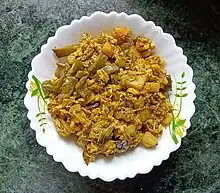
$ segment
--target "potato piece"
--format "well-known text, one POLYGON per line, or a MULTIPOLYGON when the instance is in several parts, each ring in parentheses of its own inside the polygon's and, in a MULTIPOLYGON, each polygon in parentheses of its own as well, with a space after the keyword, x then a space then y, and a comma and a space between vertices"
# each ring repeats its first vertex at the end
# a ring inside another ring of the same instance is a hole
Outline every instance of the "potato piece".
POLYGON ((149 132, 146 132, 142 137, 141 142, 146 148, 147 146, 147 148, 156 146, 158 142, 158 140, 154 135, 149 132))
POLYGON ((142 110, 138 112, 138 113, 140 117, 142 122, 144 122, 150 117, 151 113, 150 109, 148 108, 146 108, 142 110))
POLYGON ((172 119, 172 114, 171 113, 167 113, 165 117, 162 122, 164 125, 167 125, 171 123, 172 119))
POLYGON ((141 90, 143 86, 145 83, 147 77, 145 76, 147 75, 141 75, 134 78, 136 79, 132 81, 128 81, 127 80, 126 85, 128 88, 131 87, 138 90, 141 90))
POLYGON ((61 48, 57 48, 53 49, 53 50, 58 58, 64 57, 69 55, 73 52, 77 50, 77 45, 69 45, 65 46, 61 48))
POLYGON ((113 57, 112 56, 114 53, 110 43, 108 42, 107 41, 104 45, 102 50, 104 53, 105 54, 109 57, 113 57))
POLYGON ((127 129, 127 135, 130 137, 134 137, 136 134, 136 126, 132 124, 128 126, 127 129))
POLYGON ((123 58, 116 58, 116 59, 115 63, 118 67, 123 68, 126 66, 126 62, 125 61, 123 58))
POLYGON ((151 93, 155 92, 159 92, 160 88, 160 83, 151 82, 147 82, 145 85, 145 90, 146 88, 147 92, 153 92, 151 93))

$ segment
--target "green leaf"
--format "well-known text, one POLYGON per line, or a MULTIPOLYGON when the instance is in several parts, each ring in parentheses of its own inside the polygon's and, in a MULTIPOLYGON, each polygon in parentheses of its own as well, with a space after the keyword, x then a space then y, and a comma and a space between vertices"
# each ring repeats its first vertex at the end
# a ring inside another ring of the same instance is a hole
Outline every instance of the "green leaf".
POLYGON ((181 82, 177 82, 177 84, 185 84, 187 82, 185 81, 181 82))
POLYGON ((183 72, 181 76, 183 79, 185 76, 185 72, 183 72))
POLYGON ((47 124, 48 123, 43 123, 39 125, 41 126, 39 127, 43 127, 42 126, 47 124))
POLYGON ((47 113, 43 112, 41 112, 37 114, 36 117, 39 117, 41 115, 45 115, 47 113))
POLYGON ((175 128, 177 128, 184 125, 186 121, 186 119, 179 119, 175 124, 175 128))
POLYGON ((37 95, 39 90, 37 89, 39 88, 36 89, 32 92, 31 97, 32 97, 37 95))
POLYGON ((188 96, 188 93, 186 93, 181 96, 184 97, 188 96))
POLYGON ((182 88, 177 88, 177 90, 184 90, 188 87, 184 87, 182 88))
POLYGON ((181 95, 177 94, 174 95, 177 97, 183 97, 181 95))
POLYGON ((42 121, 46 120, 46 118, 42 118, 38 120, 38 122, 42 122, 42 121))
POLYGON ((41 88, 41 83, 37 78, 36 76, 32 75, 32 78, 36 84, 39 91, 39 93, 41 97, 45 103, 46 105, 47 103, 44 97, 44 94, 41 88))

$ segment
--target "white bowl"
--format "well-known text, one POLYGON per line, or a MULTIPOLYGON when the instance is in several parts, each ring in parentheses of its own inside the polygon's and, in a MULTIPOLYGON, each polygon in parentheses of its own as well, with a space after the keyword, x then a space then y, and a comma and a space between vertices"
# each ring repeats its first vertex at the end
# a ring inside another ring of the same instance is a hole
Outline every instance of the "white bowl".
POLYGON ((89 176, 91 179, 100 178, 105 181, 111 181, 117 179, 133 178, 137 173, 147 173, 151 171, 154 166, 160 165, 162 161, 168 159, 170 153, 178 149, 181 144, 181 137, 186 136, 186 131, 190 126, 190 119, 196 110, 193 102, 195 98, 195 86, 192 81, 193 71, 187 64, 187 59, 181 48, 176 46, 174 38, 170 34, 164 33, 161 27, 156 26, 152 21, 146 21, 140 16, 135 14, 129 15, 125 13, 120 13, 112 12, 108 14, 100 12, 95 12, 89 17, 83 17, 79 20, 73 20, 71 24, 63 26, 57 29, 55 36, 48 39, 47 44, 43 45, 41 49, 41 53, 34 57, 31 64, 32 70, 28 75, 29 80, 26 85, 28 91, 25 97, 24 102, 28 110, 28 117, 32 129, 36 131, 36 137, 39 144, 45 147, 48 154, 53 156, 55 162, 62 162, 65 168, 72 172, 78 172, 83 176, 89 176), (81 32, 88 32, 95 37, 104 31, 107 32, 118 26, 122 26, 130 28, 135 36, 145 36, 150 38, 156 46, 155 52, 163 58, 166 63, 165 67, 167 71, 171 76, 173 81, 173 89, 170 96, 171 103, 175 103, 174 119, 176 128, 171 124, 170 128, 165 129, 156 148, 152 149, 146 149, 139 147, 123 155, 113 157, 112 159, 102 158, 93 163, 86 165, 82 156, 82 149, 75 145, 73 141, 62 139, 57 133, 50 117, 47 112, 45 103, 39 94, 35 96, 31 97, 30 84, 33 80, 32 75, 36 77, 41 81, 52 78, 56 67, 55 61, 52 50, 55 47, 60 47, 69 44, 78 42, 81 36, 81 32), (37 117, 39 110, 43 113, 37 117), (182 91, 177 89, 175 88, 182 88, 182 91), (173 140, 175 137, 178 142, 173 140), (178 113, 178 108, 181 111, 178 113), (177 118, 175 116, 179 114, 177 118))

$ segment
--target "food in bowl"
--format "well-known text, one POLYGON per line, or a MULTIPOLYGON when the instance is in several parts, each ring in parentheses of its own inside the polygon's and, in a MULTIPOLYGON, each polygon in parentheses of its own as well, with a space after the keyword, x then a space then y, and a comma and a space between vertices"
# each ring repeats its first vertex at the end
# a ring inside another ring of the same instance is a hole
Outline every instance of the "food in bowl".
POLYGON ((151 148, 156 146, 165 126, 171 123, 172 119, 172 111, 173 107, 169 101, 168 92, 171 87, 171 80, 164 67, 164 62, 159 56, 154 54, 154 50, 155 46, 149 38, 145 37, 132 37, 131 29, 118 27, 113 29, 112 33, 102 33, 99 37, 95 38, 83 32, 80 42, 74 45, 69 45, 62 48, 55 48, 54 51, 58 59, 56 72, 53 79, 44 81, 42 85, 45 92, 49 98, 48 110, 54 122, 58 134, 63 137, 76 136, 76 143, 83 148, 83 157, 86 163, 93 162, 100 155, 111 156, 119 153, 123 153, 140 145, 142 145, 147 148, 151 148))

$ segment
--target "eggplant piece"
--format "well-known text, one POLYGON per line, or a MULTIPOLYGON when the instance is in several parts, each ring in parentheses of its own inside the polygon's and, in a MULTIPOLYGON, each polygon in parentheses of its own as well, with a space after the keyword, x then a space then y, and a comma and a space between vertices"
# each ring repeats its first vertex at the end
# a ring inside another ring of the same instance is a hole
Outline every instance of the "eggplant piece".
POLYGON ((57 48, 53 49, 54 52, 58 58, 64 57, 69 55, 75 51, 76 51, 78 46, 76 45, 68 45, 66 46, 65 46, 61 48, 57 48))

